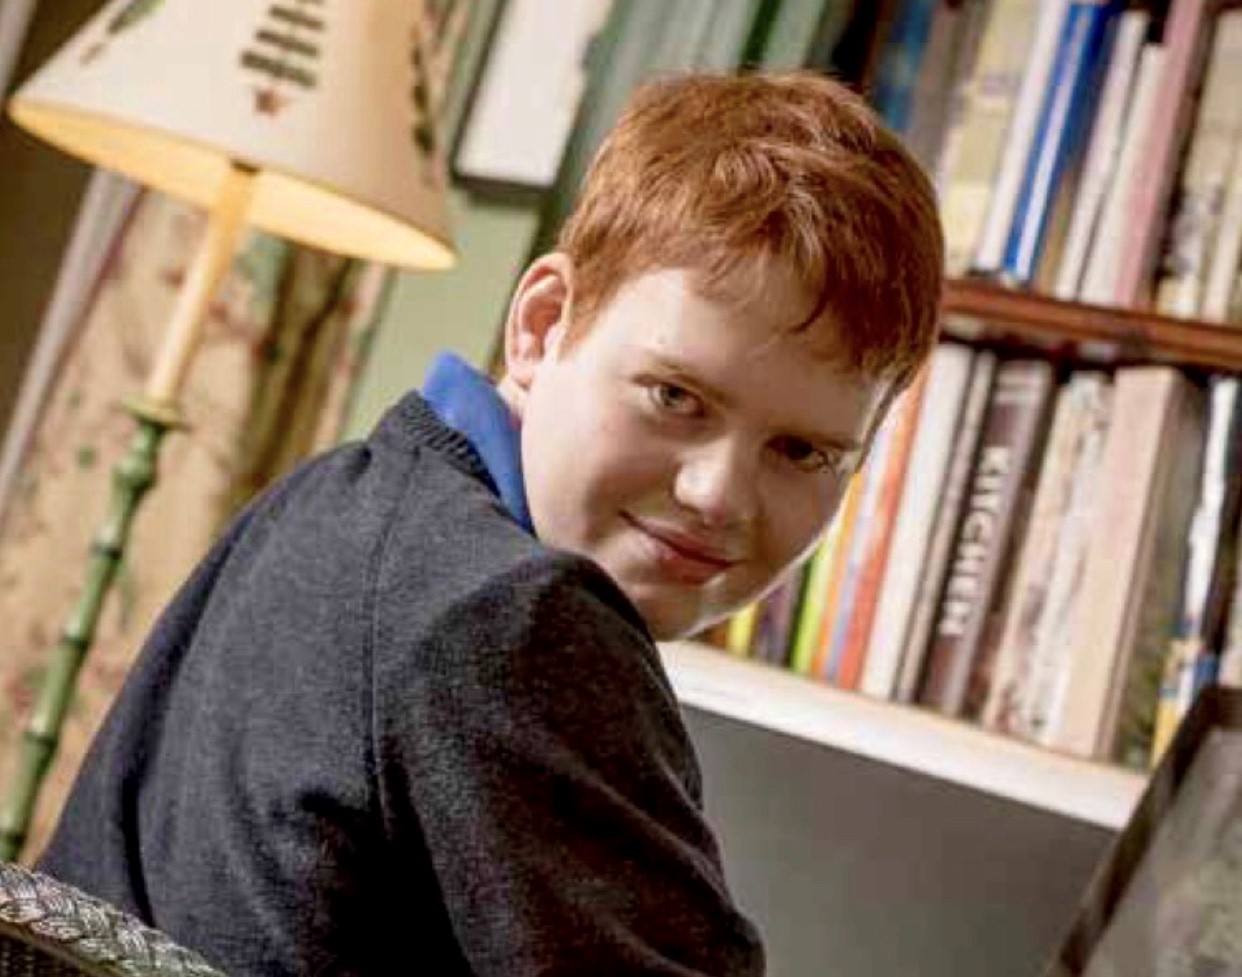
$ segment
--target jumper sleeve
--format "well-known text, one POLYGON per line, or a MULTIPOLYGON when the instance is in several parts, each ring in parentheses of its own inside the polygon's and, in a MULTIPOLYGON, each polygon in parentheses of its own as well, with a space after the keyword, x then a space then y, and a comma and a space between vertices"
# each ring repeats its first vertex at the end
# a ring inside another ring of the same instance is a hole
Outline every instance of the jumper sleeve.
POLYGON ((610 580, 590 562, 562 554, 530 560, 497 576, 442 613, 426 632, 402 641, 400 609, 379 610, 375 631, 376 759, 385 821, 392 833, 417 824, 463 954, 478 977, 534 975, 760 975, 764 958, 755 930, 734 906, 726 887, 717 847, 701 811, 698 769, 677 705, 653 645, 610 580))

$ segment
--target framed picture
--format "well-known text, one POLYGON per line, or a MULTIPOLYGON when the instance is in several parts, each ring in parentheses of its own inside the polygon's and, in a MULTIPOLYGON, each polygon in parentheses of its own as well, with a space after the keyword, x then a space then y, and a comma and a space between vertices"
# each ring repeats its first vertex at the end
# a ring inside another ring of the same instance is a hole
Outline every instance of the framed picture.
POLYGON ((453 152, 452 176, 469 190, 508 193, 536 193, 552 186, 586 83, 586 58, 591 42, 607 17, 612 0, 504 0, 496 15, 453 152))
POLYGON ((1154 772, 1147 791, 1089 887, 1076 923, 1044 977, 1242 977, 1242 691, 1209 688, 1201 694, 1154 772))

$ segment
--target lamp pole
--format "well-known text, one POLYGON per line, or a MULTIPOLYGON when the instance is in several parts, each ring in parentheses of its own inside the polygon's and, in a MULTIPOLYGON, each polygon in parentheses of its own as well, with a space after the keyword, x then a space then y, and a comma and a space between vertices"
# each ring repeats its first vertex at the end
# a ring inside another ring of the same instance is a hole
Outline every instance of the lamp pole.
POLYGON ((126 550, 135 513, 144 496, 156 481, 158 452, 165 433, 182 424, 178 403, 180 390, 202 336, 208 305, 234 254, 244 228, 253 190, 255 169, 233 162, 228 168, 209 216, 208 226, 177 299, 172 318, 141 396, 124 405, 138 425, 126 456, 114 468, 110 509, 92 544, 83 591, 65 623, 40 686, 33 711, 25 727, 12 786, 0 813, 0 860, 15 861, 24 845, 38 794, 59 743, 60 733, 82 664, 92 644, 102 606, 126 550))

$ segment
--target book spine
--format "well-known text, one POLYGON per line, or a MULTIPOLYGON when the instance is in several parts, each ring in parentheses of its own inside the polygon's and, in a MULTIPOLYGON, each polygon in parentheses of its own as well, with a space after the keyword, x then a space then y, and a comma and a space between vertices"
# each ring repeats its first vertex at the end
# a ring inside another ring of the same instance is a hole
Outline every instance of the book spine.
POLYGON ((843 689, 854 690, 859 687, 874 623, 882 580, 889 556, 900 498, 902 494, 928 372, 924 369, 893 410, 887 450, 882 466, 877 467, 877 489, 848 625, 846 630, 837 684, 843 689))
POLYGON ((968 271, 982 232, 993 187, 1004 150, 1023 75, 1030 54, 1029 37, 1035 25, 1039 7, 1037 0, 999 0, 989 8, 974 70, 962 87, 960 113, 949 133, 941 159, 942 212, 946 238, 946 264, 949 275, 959 276, 968 271))
POLYGON ((992 274, 1001 268, 1030 148, 1033 142, 1047 84, 1057 51, 1057 45, 1069 6, 1068 0, 1042 0, 1031 48, 1015 104, 1003 152, 988 205, 987 215, 974 260, 974 268, 992 274))
POLYGON ((936 500, 941 496, 970 375, 972 354, 968 347, 941 342, 932 355, 913 444, 877 608, 860 688, 866 695, 889 700, 895 692, 903 641, 914 605, 936 510, 936 500))
POLYGON ((1242 523, 1240 523, 1234 542, 1232 555, 1233 581, 1232 593, 1229 603, 1229 611, 1222 642, 1218 680, 1221 685, 1231 688, 1242 688, 1242 523))
POLYGON ((804 579, 802 567, 787 572, 780 583, 760 601, 752 648, 752 658, 772 664, 786 665, 792 648, 792 636, 801 601, 804 579))
POLYGON ((984 627, 1001 587, 1021 495, 1035 463, 1054 382, 1053 367, 1045 360, 1008 360, 1000 366, 988 408, 962 520, 958 530, 929 655, 927 673, 919 700, 949 715, 960 715, 965 707, 971 674, 981 650, 984 627))
POLYGON ((730 618, 726 633, 726 650, 735 657, 745 658, 751 655, 760 609, 759 602, 755 602, 738 611, 730 618))
POLYGON ((825 615, 827 596, 826 590, 831 568, 837 522, 834 521, 816 548, 807 567, 803 605, 796 624, 793 650, 790 657, 790 670, 805 675, 810 673, 818 637, 825 615))
POLYGON ((1139 58, 1150 21, 1148 12, 1138 8, 1128 10, 1121 15, 1096 118, 1083 166, 1083 172, 1073 209, 1065 247, 1058 269, 1053 291, 1057 297, 1071 301, 1077 296, 1108 186, 1116 171, 1127 111, 1133 97, 1139 58))
POLYGON ((1107 533, 1095 533, 1090 543, 1073 626, 1065 698, 1052 735, 1053 746, 1090 758, 1105 750, 1103 731, 1110 694, 1121 678, 1124 650, 1128 645, 1136 595, 1145 587, 1145 570, 1153 540, 1150 524, 1162 449, 1173 430, 1179 399, 1185 395, 1186 381, 1175 369, 1164 367, 1138 367, 1118 370, 1114 406, 1102 470, 1106 490, 1097 525, 1109 527, 1107 533))
POLYGON ((872 535, 875 531, 876 510, 885 468, 892 446, 892 435, 897 415, 895 407, 885 419, 873 442, 862 476, 862 488, 842 580, 839 602, 840 611, 833 622, 830 648, 828 652, 828 674, 833 684, 844 688, 846 663, 847 638, 851 625, 858 613, 863 571, 872 535))
POLYGON ((1097 74, 1106 59, 1112 24, 1119 12, 1112 0, 1072 3, 1068 12, 1020 189, 1001 270, 1009 280, 1028 284, 1034 277, 1058 189, 1085 144, 1085 136, 1094 112, 1097 74))
POLYGON ((918 694, 942 592, 972 471, 997 365, 996 353, 984 350, 974 354, 970 382, 942 493, 939 500, 917 598, 905 640, 897 691, 898 702, 912 702, 918 694))
POLYGON ((1233 293, 1238 280, 1242 258, 1242 138, 1234 141, 1230 178, 1214 244, 1204 292, 1201 314, 1202 318, 1221 322, 1229 321, 1233 293))
POLYGON ((1162 44, 1147 43, 1140 54, 1134 90, 1127 112, 1114 175, 1105 196, 1095 237, 1090 247, 1079 295, 1080 300, 1097 304, 1114 304, 1117 296, 1117 277, 1122 253, 1126 246, 1128 212, 1127 208, 1132 186, 1138 177, 1139 163, 1148 131, 1152 125, 1164 76, 1166 50, 1162 44))
POLYGON ((1019 700, 1013 733, 1050 746, 1050 735, 1063 708, 1070 669, 1071 638, 1090 539, 1099 522, 1097 515, 1108 489, 1102 473, 1103 454, 1112 420, 1113 383, 1093 384, 1082 389, 1085 420, 1075 454, 1070 501, 1058 534, 1045 605, 1040 609, 1028 676, 1018 687, 1019 700))
POLYGON ((1208 416, 1199 388, 1187 387, 1169 444, 1165 446, 1153 500, 1150 530, 1155 540, 1143 589, 1130 598, 1137 603, 1133 633, 1122 650, 1121 679, 1110 689, 1101 730, 1106 742, 1102 754, 1137 769, 1146 769, 1151 753, 1163 666, 1171 640, 1177 632, 1186 579, 1188 537, 1192 537, 1192 522, 1201 494, 1201 473, 1208 416))
POLYGON ((882 55, 873 95, 873 104, 888 126, 903 133, 907 130, 914 102, 916 81, 930 35, 933 16, 939 0, 902 0, 897 15, 893 23, 882 55))
POLYGON ((1242 133, 1242 100, 1236 96, 1242 89, 1242 8, 1223 12, 1219 16, 1209 55, 1203 90, 1177 192, 1176 206, 1162 255, 1156 293, 1157 309, 1167 315, 1192 317, 1198 314, 1208 273, 1207 264, 1227 194, 1231 164, 1242 133))
POLYGON ((992 680, 982 715, 983 726, 1007 732, 1011 732, 1022 685, 1029 674, 1030 656, 1034 650, 1040 611, 1045 605, 1061 527, 1068 511, 1072 489, 1075 455, 1086 420, 1085 385, 1090 382, 1103 382, 1099 375, 1076 374, 1059 391, 1028 527, 1023 539, 992 680))
POLYGON ((1202 66, 1205 35, 1206 0, 1172 0, 1165 28, 1165 66, 1151 126, 1146 135, 1135 178, 1131 185, 1126 208, 1126 246, 1120 253, 1114 300, 1119 304, 1128 306, 1140 304, 1151 279, 1163 230, 1163 221, 1178 159, 1187 133, 1194 88, 1202 66))
POLYGON ((810 671, 813 676, 828 680, 832 679, 829 665, 835 624, 838 616, 849 613, 849 607, 842 601, 843 583, 857 519, 865 479, 861 472, 855 474, 851 480, 837 516, 821 625, 817 638, 810 671))

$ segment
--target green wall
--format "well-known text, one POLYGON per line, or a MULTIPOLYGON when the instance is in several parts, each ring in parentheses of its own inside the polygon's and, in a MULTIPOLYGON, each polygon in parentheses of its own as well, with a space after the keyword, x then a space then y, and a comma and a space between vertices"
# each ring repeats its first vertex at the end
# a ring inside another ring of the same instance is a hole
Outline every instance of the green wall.
POLYGON ((535 208, 501 206, 454 190, 451 203, 460 264, 447 273, 399 274, 380 323, 366 368, 355 391, 344 435, 357 438, 368 432, 385 408, 411 388, 420 385, 431 358, 440 350, 452 350, 481 368, 487 363, 513 283, 526 254, 538 218, 535 208))

